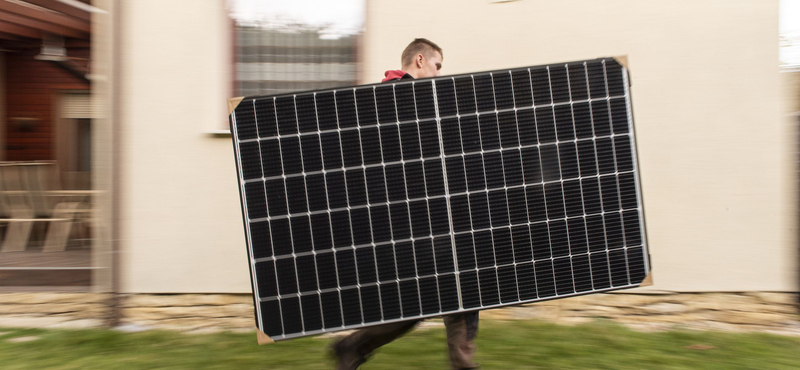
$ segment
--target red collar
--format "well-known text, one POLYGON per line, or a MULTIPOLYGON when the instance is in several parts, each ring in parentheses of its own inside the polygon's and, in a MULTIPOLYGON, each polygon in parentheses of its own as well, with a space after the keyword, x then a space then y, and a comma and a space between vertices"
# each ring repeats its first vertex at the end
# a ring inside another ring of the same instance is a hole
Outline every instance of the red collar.
POLYGON ((405 71, 399 70, 389 70, 385 72, 385 78, 381 82, 385 82, 397 79, 407 78, 411 78, 411 75, 407 74, 405 71), (408 77, 405 76, 407 75, 408 77))

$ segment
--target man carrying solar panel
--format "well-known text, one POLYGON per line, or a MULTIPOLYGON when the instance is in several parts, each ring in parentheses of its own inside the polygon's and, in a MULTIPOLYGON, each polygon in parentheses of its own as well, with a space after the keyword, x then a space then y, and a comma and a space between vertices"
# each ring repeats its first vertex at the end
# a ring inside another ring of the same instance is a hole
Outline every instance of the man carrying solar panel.
MULTIPOLYGON (((337 370, 351 370, 356 369, 365 362, 372 352, 382 346, 400 337, 417 325, 422 320, 412 320, 379 325, 361 329, 336 342, 332 346, 332 350, 337 359, 337 370)), ((471 361, 475 351, 474 340, 477 334, 479 318, 478 311, 447 315, 443 317, 446 329, 451 365, 453 369, 477 369, 478 365, 471 361)), ((442 49, 437 45, 429 40, 422 38, 417 38, 406 47, 401 56, 402 70, 387 70, 383 82, 404 79, 426 78, 439 76, 443 58, 442 49)))

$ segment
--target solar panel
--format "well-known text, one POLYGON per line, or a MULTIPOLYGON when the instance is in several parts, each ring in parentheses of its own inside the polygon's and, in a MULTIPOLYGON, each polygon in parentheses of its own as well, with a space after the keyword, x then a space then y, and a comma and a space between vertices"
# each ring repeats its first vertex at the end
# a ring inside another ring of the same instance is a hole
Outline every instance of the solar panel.
POLYGON ((613 58, 575 62, 282 95, 244 98, 230 115, 235 150, 258 329, 277 340, 372 325, 640 286, 649 271, 627 69, 613 58))

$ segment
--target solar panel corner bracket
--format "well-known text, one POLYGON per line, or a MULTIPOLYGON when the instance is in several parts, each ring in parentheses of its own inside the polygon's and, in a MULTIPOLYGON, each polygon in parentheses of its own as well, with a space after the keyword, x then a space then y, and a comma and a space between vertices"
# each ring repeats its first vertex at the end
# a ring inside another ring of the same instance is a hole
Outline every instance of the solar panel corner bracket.
POLYGON ((256 328, 257 334, 257 340, 259 345, 271 344, 275 341, 269 336, 262 331, 260 329, 256 328))
POLYGON ((653 286, 654 284, 653 277, 653 273, 651 270, 640 284, 639 287, 644 287, 653 286))
POLYGON ((622 66, 627 69, 629 69, 628 55, 620 55, 618 56, 614 56, 613 59, 622 66))
POLYGON ((235 98, 231 98, 227 99, 227 103, 228 107, 229 115, 235 110, 244 98, 245 97, 233 97, 235 98))

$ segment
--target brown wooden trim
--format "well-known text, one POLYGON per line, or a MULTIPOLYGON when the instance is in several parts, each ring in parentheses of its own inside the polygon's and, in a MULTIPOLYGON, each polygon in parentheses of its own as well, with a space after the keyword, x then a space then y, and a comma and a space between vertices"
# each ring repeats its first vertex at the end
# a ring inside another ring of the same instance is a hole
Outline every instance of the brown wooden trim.
POLYGON ((33 8, 5 1, 0 1, 0 11, 4 11, 16 14, 22 16, 64 27, 71 28, 75 30, 90 33, 91 31, 91 27, 89 22, 80 20, 63 15, 33 8))
POLYGON ((26 27, 11 23, 0 20, 0 32, 6 33, 28 38, 41 39, 42 35, 41 31, 34 28, 26 27))
POLYGON ((57 270, 43 270, 0 270, 0 286, 14 287, 35 286, 91 286, 91 269, 57 270))
POLYGON ((51 33, 68 37, 81 38, 88 38, 89 36, 88 32, 77 31, 73 29, 57 25, 10 13, 0 11, 0 20, 14 24, 44 31, 51 33))
POLYGON ((70 49, 84 48, 89 49, 91 46, 91 41, 87 39, 78 39, 68 38, 64 40, 64 44, 65 48, 70 49))
POLYGON ((122 169, 123 160, 122 155, 124 151, 122 136, 125 131, 121 117, 123 96, 122 77, 122 54, 119 50, 123 38, 122 34, 123 24, 122 20, 123 8, 123 1, 112 2, 111 29, 113 40, 111 62, 112 72, 111 87, 111 115, 110 122, 112 127, 111 132, 112 141, 111 198, 111 252, 111 287, 112 299, 110 305, 111 312, 108 323, 112 328, 121 324, 123 318, 122 305, 122 269, 121 256, 124 246, 121 240, 123 234, 121 230, 122 226, 122 193, 124 189, 122 184, 124 171, 122 169))
POLYGON ((83 20, 90 21, 90 13, 88 12, 60 2, 56 0, 24 0, 28 3, 32 4, 55 11, 70 16, 83 20))
POLYGON ((50 293, 57 292, 61 293, 68 292, 91 292, 91 287, 87 286, 7 286, 0 286, 0 293, 7 293, 30 292, 45 292, 50 293))
POLYGON ((21 41, 25 39, 24 38, 14 34, 2 32, 0 32, 0 39, 7 40, 17 41, 21 41))

